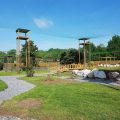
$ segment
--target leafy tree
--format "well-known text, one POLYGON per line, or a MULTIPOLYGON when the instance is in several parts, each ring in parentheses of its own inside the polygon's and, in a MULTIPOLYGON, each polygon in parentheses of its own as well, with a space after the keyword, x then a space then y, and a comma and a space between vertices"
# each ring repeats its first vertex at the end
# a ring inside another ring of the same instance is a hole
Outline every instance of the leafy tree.
POLYGON ((5 52, 0 51, 0 70, 3 70, 4 59, 6 54, 5 52))
POLYGON ((16 50, 14 49, 12 49, 8 51, 7 54, 9 56, 14 56, 15 58, 16 54, 16 50))
POLYGON ((107 50, 105 46, 103 45, 105 44, 101 44, 97 46, 95 51, 98 52, 107 52, 107 50))
POLYGON ((42 50, 38 50, 36 53, 36 57, 40 58, 44 58, 47 53, 47 51, 42 50))
MULTIPOLYGON (((63 64, 67 64, 78 63, 79 59, 79 55, 78 50, 74 49, 69 49, 65 51, 66 52, 61 53, 60 59, 60 63, 63 64)), ((82 57, 81 58, 82 60, 82 57)))
POLYGON ((39 50, 37 53, 37 57, 40 57, 47 61, 47 60, 51 60, 55 61, 59 60, 60 56, 60 54, 64 51, 66 50, 62 49, 57 49, 59 48, 55 49, 51 48, 47 51, 39 50))
POLYGON ((114 35, 110 41, 108 43, 107 49, 109 52, 116 51, 120 51, 120 36, 118 35, 114 35))
MULTIPOLYGON (((38 48, 34 43, 33 41, 30 41, 30 53, 31 61, 32 65, 35 65, 35 57, 37 56, 38 48)), ((27 43, 23 44, 25 45, 22 45, 21 56, 23 64, 24 63, 26 63, 26 53, 27 43)))
POLYGON ((116 56, 118 60, 119 58, 120 60, 120 54, 118 53, 113 53, 113 52, 118 51, 120 51, 120 36, 118 35, 114 35, 110 41, 109 40, 107 48, 108 52, 112 52, 111 54, 111 56, 116 56))
POLYGON ((6 53, 1 51, 0 52, 0 62, 4 62, 4 58, 6 55, 6 53))
POLYGON ((14 49, 12 49, 7 52, 7 57, 10 57, 8 58, 10 59, 7 58, 7 62, 14 62, 16 59, 16 50, 14 49))

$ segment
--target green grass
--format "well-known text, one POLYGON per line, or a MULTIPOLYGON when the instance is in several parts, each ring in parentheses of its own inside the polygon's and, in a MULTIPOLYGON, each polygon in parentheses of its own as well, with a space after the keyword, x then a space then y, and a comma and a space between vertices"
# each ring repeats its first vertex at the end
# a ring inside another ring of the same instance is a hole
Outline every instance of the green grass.
POLYGON ((120 67, 98 67, 99 70, 120 70, 120 67))
POLYGON ((43 74, 44 73, 49 73, 51 71, 48 69, 37 69, 39 70, 35 70, 35 73, 43 74))
POLYGON ((22 71, 23 72, 17 73, 17 71, 0 71, 0 76, 9 76, 20 75, 24 75, 26 73, 22 71))
POLYGON ((88 69, 92 70, 96 68, 100 70, 120 70, 120 67, 101 67, 95 66, 93 67, 88 67, 88 69))
POLYGON ((61 76, 72 76, 72 73, 70 72, 63 72, 58 74, 61 76))
POLYGON ((0 80, 0 91, 2 91, 7 88, 7 86, 4 82, 0 80))
MULTIPOLYGON (((24 77, 20 79, 22 79, 31 83, 35 84, 37 87, 19 96, 18 96, 11 100, 6 102, 2 105, 1 111, 10 111, 10 114, 14 114, 18 116, 34 118, 38 120, 119 120, 120 116, 120 90, 117 90, 111 87, 106 86, 94 83, 81 83, 77 82, 67 83, 59 83, 61 84, 53 83, 46 83, 43 81, 47 78, 41 77, 34 77, 30 78, 26 77, 24 77), (25 106, 21 107, 18 107, 17 104, 22 100, 28 99, 29 98, 36 99, 41 102, 41 105, 36 108, 26 108, 25 106)), ((50 77, 54 80, 53 81, 57 80, 57 77, 50 77)))
MULTIPOLYGON (((0 76, 10 76, 21 75, 25 75, 27 73, 25 71, 21 71, 19 74, 17 71, 0 71, 0 76)), ((49 73, 50 71, 47 69, 37 69, 39 70, 35 70, 34 69, 35 73, 41 74, 45 73, 49 73)))

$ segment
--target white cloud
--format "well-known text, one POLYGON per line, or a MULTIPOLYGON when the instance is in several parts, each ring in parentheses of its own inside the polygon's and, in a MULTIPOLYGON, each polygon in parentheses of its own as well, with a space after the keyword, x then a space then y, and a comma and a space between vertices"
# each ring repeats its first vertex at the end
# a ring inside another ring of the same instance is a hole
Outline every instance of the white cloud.
POLYGON ((44 28, 48 28, 54 25, 53 21, 43 18, 34 18, 34 22, 37 26, 38 27, 41 29, 44 28))

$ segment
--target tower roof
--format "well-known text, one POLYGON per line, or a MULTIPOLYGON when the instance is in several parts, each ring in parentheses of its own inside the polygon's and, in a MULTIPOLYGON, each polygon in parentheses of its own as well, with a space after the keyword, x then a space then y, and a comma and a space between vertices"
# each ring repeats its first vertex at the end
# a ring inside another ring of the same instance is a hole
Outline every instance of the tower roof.
POLYGON ((89 40, 91 38, 80 38, 77 40, 89 40))
POLYGON ((25 29, 18 28, 16 31, 17 32, 26 33, 30 31, 31 30, 25 29))

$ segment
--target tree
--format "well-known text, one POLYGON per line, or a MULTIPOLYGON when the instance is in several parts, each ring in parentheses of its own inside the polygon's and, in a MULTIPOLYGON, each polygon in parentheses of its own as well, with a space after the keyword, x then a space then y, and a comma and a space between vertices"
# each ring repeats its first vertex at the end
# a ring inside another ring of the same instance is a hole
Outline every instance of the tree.
POLYGON ((6 53, 1 51, 0 52, 0 62, 4 62, 4 58, 6 55, 6 53))
POLYGON ((57 48, 57 49, 50 48, 50 49, 46 51, 40 50, 37 52, 37 57, 39 57, 47 61, 49 60, 58 61, 60 58, 60 54, 65 51, 65 49, 61 49, 57 48))
POLYGON ((103 45, 105 44, 101 44, 97 46, 95 51, 98 52, 102 52, 100 53, 104 52, 107 52, 107 50, 105 46, 103 45))
POLYGON ((14 49, 12 49, 8 51, 7 54, 9 56, 14 56, 15 58, 16 54, 16 50, 14 49))
POLYGON ((8 62, 14 62, 16 59, 16 50, 14 49, 9 50, 7 53, 7 58, 8 56, 7 61, 8 62))
POLYGON ((69 49, 65 51, 66 52, 61 53, 60 59, 60 63, 63 64, 67 64, 78 63, 79 59, 79 55, 78 50, 74 49, 69 49))
POLYGON ((47 53, 47 51, 42 50, 38 50, 36 54, 37 57, 40 58, 44 58, 47 53))
POLYGON ((108 52, 113 52, 111 53, 111 56, 114 56, 117 57, 117 59, 120 59, 120 54, 119 53, 115 53, 116 52, 119 51, 120 52, 120 36, 119 35, 114 35, 110 41, 108 42, 108 46, 107 47, 108 52), (114 52, 114 53, 113 53, 114 52))
POLYGON ((114 35, 110 41, 108 43, 107 49, 109 52, 116 51, 120 51, 120 36, 118 35, 114 35))
MULTIPOLYGON (((35 65, 35 58, 37 54, 38 50, 38 48, 34 43, 33 41, 30 41, 30 50, 31 64, 34 65, 35 65)), ((22 62, 25 63, 26 63, 26 52, 27 44, 26 42, 23 46, 22 44, 21 54, 22 62)))

